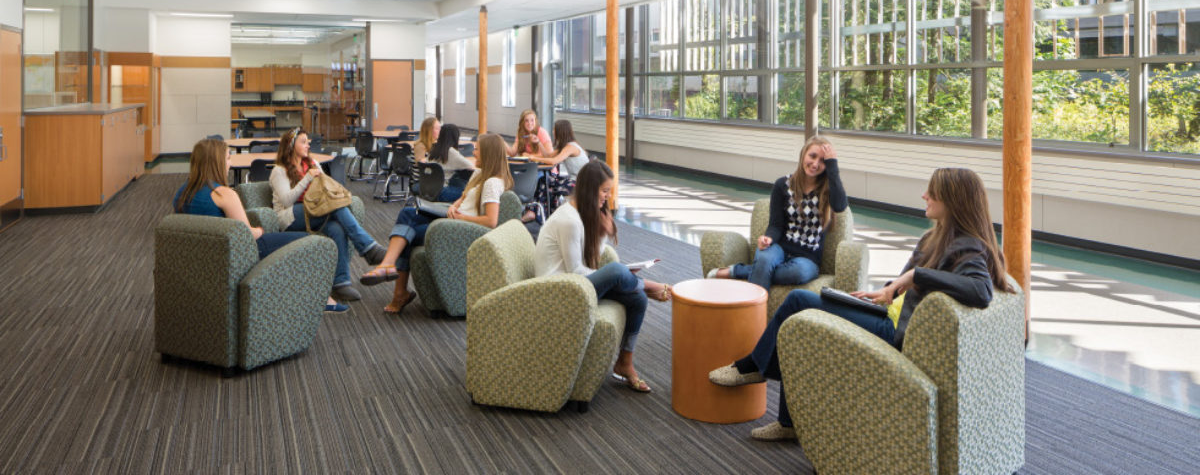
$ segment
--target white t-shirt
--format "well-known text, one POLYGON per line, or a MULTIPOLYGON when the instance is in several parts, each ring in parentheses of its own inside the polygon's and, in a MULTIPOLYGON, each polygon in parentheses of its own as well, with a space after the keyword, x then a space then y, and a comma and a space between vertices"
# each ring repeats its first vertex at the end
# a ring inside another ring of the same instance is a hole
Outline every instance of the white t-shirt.
POLYGON ((567 145, 573 145, 578 149, 579 153, 573 156, 567 157, 563 160, 562 165, 560 169, 566 173, 570 178, 575 179, 582 168, 589 160, 586 150, 581 145, 576 142, 571 142, 567 145))
MULTIPOLYGON (((571 203, 567 202, 558 208, 545 223, 539 232, 534 254, 535 276, 543 276, 564 273, 572 273, 587 276, 596 270, 585 266, 583 255, 585 236, 585 229, 579 213, 571 203)), ((600 244, 601 252, 607 239, 602 239, 600 244)))
MULTIPOLYGON (((479 216, 483 215, 483 210, 476 209, 476 205, 482 189, 482 204, 491 203, 500 203, 500 196, 505 192, 503 179, 495 176, 484 181, 481 186, 467 190, 464 194, 462 202, 458 212, 471 216, 479 216)), ((472 174, 472 178, 483 171, 476 169, 472 174)))

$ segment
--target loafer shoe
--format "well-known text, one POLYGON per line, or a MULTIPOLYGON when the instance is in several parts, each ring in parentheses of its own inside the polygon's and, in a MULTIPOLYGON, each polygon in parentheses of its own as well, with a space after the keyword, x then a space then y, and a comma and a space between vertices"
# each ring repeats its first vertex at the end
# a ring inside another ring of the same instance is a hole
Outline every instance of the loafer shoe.
POLYGON ((347 311, 349 307, 347 305, 340 303, 336 303, 334 304, 326 304, 324 311, 334 313, 343 313, 347 311))
POLYGON ((784 427, 778 422, 773 422, 765 426, 751 430, 751 437, 756 440, 765 441, 772 441, 797 440, 794 428, 784 427))
POLYGON ((713 370, 709 374, 709 380, 713 383, 721 386, 734 387, 749 384, 760 383, 765 381, 764 377, 756 371, 744 374, 738 372, 737 368, 732 363, 730 365, 713 370))
POLYGON ((359 301, 362 297, 361 293, 355 289, 351 284, 342 285, 334 287, 332 293, 334 298, 340 301, 359 301))
POLYGON ((717 273, 724 268, 718 267, 716 268, 710 269, 710 271, 706 274, 706 278, 711 279, 718 278, 717 273))
POLYGON ((370 266, 377 266, 382 262, 386 255, 387 249, 377 243, 373 243, 372 246, 362 255, 370 266))

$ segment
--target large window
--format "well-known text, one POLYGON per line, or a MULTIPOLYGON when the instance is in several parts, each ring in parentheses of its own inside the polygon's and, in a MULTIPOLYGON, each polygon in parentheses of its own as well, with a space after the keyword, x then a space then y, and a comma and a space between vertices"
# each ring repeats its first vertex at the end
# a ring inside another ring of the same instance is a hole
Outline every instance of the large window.
POLYGON ((466 40, 459 40, 456 46, 456 63, 455 86, 456 93, 455 102, 459 104, 466 104, 466 40))
MULTIPOLYGON (((797 127, 806 126, 806 45, 815 39, 818 58, 816 113, 818 127, 886 133, 999 140, 1002 123, 1003 0, 824 0, 817 19, 820 32, 807 32, 805 0, 663 0, 633 7, 637 24, 628 30, 621 24, 622 41, 634 41, 637 54, 633 63, 635 113, 642 116, 797 127)), ((1178 0, 1143 0, 1145 14, 1139 16, 1135 0, 1034 0, 1033 138, 1043 143, 1117 150, 1200 154, 1200 5, 1178 0)), ((558 22, 566 27, 564 101, 559 107, 572 111, 604 111, 604 19, 598 14, 558 22)), ((621 48, 621 72, 626 75, 625 49, 621 48)))
POLYGON ((515 73, 516 41, 516 30, 512 28, 504 38, 502 56, 502 84, 501 105, 504 107, 515 107, 516 84, 515 73))

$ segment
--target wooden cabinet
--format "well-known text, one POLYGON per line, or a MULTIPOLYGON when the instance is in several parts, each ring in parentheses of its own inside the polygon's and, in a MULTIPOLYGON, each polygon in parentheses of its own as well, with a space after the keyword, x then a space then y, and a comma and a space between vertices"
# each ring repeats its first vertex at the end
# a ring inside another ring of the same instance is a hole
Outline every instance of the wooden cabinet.
POLYGON ((106 203, 129 182, 144 172, 144 129, 140 123, 141 106, 127 106, 116 108, 103 104, 79 104, 66 106, 26 111, 25 142, 30 145, 26 150, 26 208, 94 208, 106 203))
POLYGON ((296 66, 274 66, 267 68, 262 68, 270 71, 273 77, 272 82, 273 85, 301 85, 302 81, 302 75, 300 67, 296 66))
POLYGON ((304 73, 302 80, 302 91, 318 93, 327 91, 326 82, 329 75, 314 73, 304 73))
POLYGON ((244 90, 238 90, 238 92, 270 92, 274 91, 274 86, 272 68, 244 68, 244 90))

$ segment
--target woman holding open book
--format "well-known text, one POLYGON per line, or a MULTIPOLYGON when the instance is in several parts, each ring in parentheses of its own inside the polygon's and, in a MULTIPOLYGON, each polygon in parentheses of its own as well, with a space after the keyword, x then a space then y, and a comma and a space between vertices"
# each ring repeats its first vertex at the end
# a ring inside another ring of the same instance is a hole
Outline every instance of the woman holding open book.
POLYGON ((636 392, 651 392, 650 386, 638 376, 633 364, 633 352, 644 317, 649 297, 662 301, 670 300, 670 285, 643 279, 626 265, 618 262, 601 265, 601 257, 604 245, 609 239, 616 243, 617 230, 608 206, 614 184, 612 170, 602 161, 591 161, 580 170, 575 188, 569 200, 548 219, 540 231, 534 254, 535 271, 537 276, 571 273, 585 275, 595 288, 597 298, 616 301, 625 307, 625 325, 618 357, 613 369, 613 377, 636 392))
MULTIPOLYGON (((751 354, 709 374, 710 381, 721 386, 736 386, 781 378, 776 346, 777 332, 786 319, 802 310, 819 309, 846 319, 901 349, 906 328, 915 308, 931 292, 943 292, 966 306, 985 308, 990 303, 994 289, 1011 291, 1005 277, 1004 257, 997 245, 988 208, 984 185, 978 175, 969 169, 943 168, 935 171, 922 198, 926 201, 925 215, 936 223, 920 240, 900 276, 879 290, 852 292, 853 296, 889 307, 886 315, 880 315, 830 299, 823 299, 821 295, 807 290, 793 290, 776 312, 751 354)), ((778 421, 752 431, 751 437, 761 440, 795 440, 795 433, 784 395, 781 389, 778 421)))

